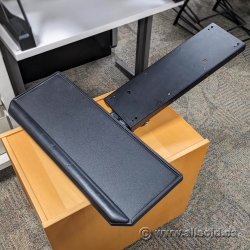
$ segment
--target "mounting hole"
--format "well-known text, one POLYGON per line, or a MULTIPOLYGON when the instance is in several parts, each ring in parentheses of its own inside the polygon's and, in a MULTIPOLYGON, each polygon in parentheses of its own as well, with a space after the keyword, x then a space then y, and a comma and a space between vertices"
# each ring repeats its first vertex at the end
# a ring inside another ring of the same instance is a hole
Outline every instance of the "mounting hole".
POLYGON ((126 93, 129 94, 132 92, 129 90, 127 90, 126 93))
POLYGON ((132 118, 132 123, 134 121, 132 118))
POLYGON ((208 62, 206 58, 205 60, 204 58, 203 63, 207 63, 208 62))
POLYGON ((208 30, 210 30, 209 28, 208 30))
POLYGON ((210 27, 213 28, 213 26, 210 27))
POLYGON ((138 119, 137 115, 135 118, 136 119, 138 119))

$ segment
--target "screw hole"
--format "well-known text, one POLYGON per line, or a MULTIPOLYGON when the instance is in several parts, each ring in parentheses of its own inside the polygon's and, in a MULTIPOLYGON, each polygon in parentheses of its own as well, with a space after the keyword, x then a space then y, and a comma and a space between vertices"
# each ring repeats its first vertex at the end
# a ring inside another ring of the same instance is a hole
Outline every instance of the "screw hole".
POLYGON ((129 90, 127 90, 126 93, 129 94, 132 92, 129 90))
POLYGON ((210 27, 213 28, 213 26, 210 27))
POLYGON ((134 121, 132 118, 132 123, 134 121))
POLYGON ((210 30, 209 28, 208 30, 210 30))
POLYGON ((135 118, 136 119, 138 119, 137 115, 135 118))

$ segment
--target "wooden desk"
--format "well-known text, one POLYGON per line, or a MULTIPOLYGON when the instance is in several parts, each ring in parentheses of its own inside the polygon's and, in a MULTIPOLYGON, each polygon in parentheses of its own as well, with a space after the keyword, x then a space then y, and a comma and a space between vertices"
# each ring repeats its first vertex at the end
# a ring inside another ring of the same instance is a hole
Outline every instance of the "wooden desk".
MULTIPOLYGON (((190 196, 203 160, 209 144, 209 141, 201 136, 181 117, 170 107, 167 107, 150 120, 148 124, 143 127, 138 128, 134 133, 139 137, 183 174, 183 181, 151 210, 137 223, 131 227, 118 227, 110 226, 94 208, 82 193, 78 189, 21 127, 17 128, 1 135, 2 140, 10 158, 13 166, 23 188, 32 207, 36 210, 53 249, 63 250, 90 249, 122 249, 140 238, 139 231, 142 227, 148 227, 153 230, 181 214, 185 211, 190 196)), ((106 95, 104 95, 95 99, 99 104, 109 111, 103 99, 106 95)))

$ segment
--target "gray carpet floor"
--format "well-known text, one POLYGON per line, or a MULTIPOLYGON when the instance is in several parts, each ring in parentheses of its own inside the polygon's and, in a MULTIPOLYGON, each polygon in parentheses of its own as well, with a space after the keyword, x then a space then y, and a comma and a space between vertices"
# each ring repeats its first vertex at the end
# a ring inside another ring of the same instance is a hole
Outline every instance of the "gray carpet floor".
MULTIPOLYGON (((138 249, 245 249, 250 249, 250 111, 250 41, 248 41, 246 50, 226 65, 175 102, 172 106, 205 138, 209 139, 211 143, 186 210, 183 214, 161 227, 164 230, 188 230, 193 227, 202 230, 220 229, 225 230, 234 230, 236 234, 231 237, 171 237, 155 234, 147 241, 142 239, 129 246, 127 250, 138 249)), ((37 249, 50 250, 51 248, 34 212, 29 205, 12 168, 8 168, 0 172, 0 250, 6 250, 21 249, 19 250, 37 249)), ((119 42, 118 46, 109 57, 75 68, 65 71, 65 75, 93 97, 117 88, 129 80, 114 66, 115 59, 119 58, 125 61, 130 66, 134 65, 137 23, 132 23, 119 28, 119 42)), ((187 40, 191 35, 178 26, 171 26, 176 15, 172 10, 154 16, 152 38, 150 53, 150 64, 155 62, 180 44, 187 40)), ((203 17, 212 13, 211 8, 215 1, 203 0, 192 0, 191 5, 199 16, 203 17)), ((230 0, 236 11, 250 24, 250 3, 246 0, 230 0)), ((206 21, 204 25, 208 24, 212 21, 226 29, 233 25, 222 17, 217 17, 206 21)), ((245 32, 238 29, 232 33, 241 39, 246 38, 245 32)))

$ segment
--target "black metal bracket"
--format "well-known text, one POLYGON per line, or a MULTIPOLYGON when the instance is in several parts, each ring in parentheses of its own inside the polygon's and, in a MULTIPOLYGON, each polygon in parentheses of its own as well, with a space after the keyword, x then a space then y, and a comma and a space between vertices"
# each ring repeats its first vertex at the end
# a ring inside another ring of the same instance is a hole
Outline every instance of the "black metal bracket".
POLYGON ((32 31, 31 27, 20 0, 17 0, 20 9, 24 19, 22 19, 14 15, 6 8, 2 2, 1 0, 0 3, 0 22, 6 30, 11 37, 19 47, 22 51, 27 50, 31 48, 36 47, 36 45, 32 31))
MULTIPOLYGON (((213 11, 217 12, 216 14, 200 19, 197 14, 195 14, 188 4, 191 0, 185 0, 184 4, 183 5, 179 7, 179 10, 175 9, 173 9, 177 14, 176 18, 173 24, 176 25, 178 24, 181 27, 192 34, 194 34, 204 28, 202 24, 202 22, 213 17, 220 15, 226 18, 236 25, 228 30, 229 32, 235 29, 240 28, 244 31, 245 31, 248 36, 250 36, 250 31, 249 29, 245 27, 246 23, 238 14, 236 14, 232 6, 229 2, 228 0, 217 0, 212 9, 213 11), (179 20, 181 20, 189 26, 192 30, 186 27, 179 23, 179 20)), ((250 37, 247 38, 242 41, 246 41, 250 39, 250 37)))
POLYGON ((217 70, 236 56, 245 49, 245 43, 213 23, 208 26, 171 52, 128 82, 106 97, 105 101, 125 124, 133 131, 137 128, 143 125, 156 114, 166 107, 217 70))

